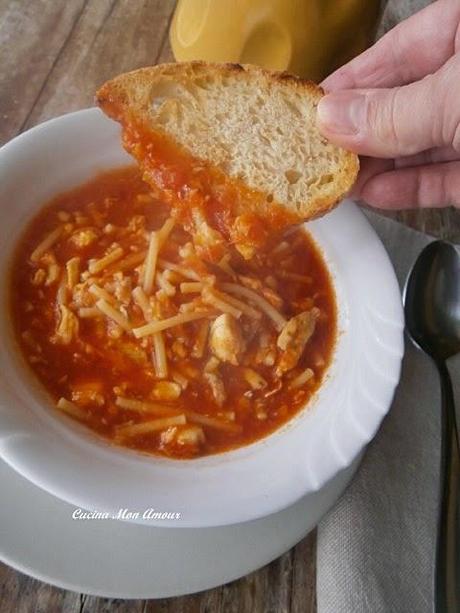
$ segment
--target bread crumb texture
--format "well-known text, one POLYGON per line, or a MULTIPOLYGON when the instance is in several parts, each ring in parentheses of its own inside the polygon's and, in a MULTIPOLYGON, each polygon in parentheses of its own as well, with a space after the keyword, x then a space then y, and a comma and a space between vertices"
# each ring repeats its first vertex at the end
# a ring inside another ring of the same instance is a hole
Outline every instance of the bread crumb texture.
POLYGON ((189 62, 166 64, 139 69, 119 76, 103 85, 97 93, 97 101, 106 114, 123 123, 131 116, 154 131, 167 136, 197 159, 207 161, 231 177, 264 194, 267 201, 277 203, 300 220, 308 220, 326 213, 348 192, 356 178, 360 163, 356 155, 330 143, 319 132, 316 125, 316 108, 324 91, 315 84, 286 73, 274 72, 248 65, 189 62))

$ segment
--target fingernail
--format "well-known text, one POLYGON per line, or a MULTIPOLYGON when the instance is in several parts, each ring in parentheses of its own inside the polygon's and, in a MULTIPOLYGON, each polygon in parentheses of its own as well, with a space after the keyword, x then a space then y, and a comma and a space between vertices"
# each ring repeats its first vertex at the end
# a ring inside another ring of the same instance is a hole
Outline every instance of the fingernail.
POLYGON ((362 94, 351 91, 343 91, 330 94, 323 97, 318 104, 317 115, 319 125, 330 133, 346 135, 353 135, 358 133, 360 129, 364 124, 365 118, 365 98, 362 94))

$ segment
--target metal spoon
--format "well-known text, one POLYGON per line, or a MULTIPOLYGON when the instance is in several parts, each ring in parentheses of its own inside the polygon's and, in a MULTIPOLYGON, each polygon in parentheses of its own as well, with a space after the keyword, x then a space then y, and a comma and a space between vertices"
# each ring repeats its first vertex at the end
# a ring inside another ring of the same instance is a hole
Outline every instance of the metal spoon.
POLYGON ((439 512, 436 551, 435 584, 434 588, 436 613, 458 613, 460 601, 457 588, 459 582, 457 528, 457 509, 459 473, 459 455, 458 434, 451 378, 446 363, 447 359, 460 352, 460 256, 455 247, 443 241, 435 241, 422 250, 409 275, 404 294, 404 301, 407 330, 415 343, 434 360, 440 374, 442 398, 441 467, 441 486, 440 490, 441 502, 439 512))

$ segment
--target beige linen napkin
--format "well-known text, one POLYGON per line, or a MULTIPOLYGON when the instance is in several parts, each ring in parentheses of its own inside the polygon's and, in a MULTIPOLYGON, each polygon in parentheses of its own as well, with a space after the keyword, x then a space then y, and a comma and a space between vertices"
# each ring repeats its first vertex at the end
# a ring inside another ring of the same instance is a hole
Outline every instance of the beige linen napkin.
MULTIPOLYGON (((390 412, 384 421, 374 441, 370 444, 356 476, 339 502, 318 527, 317 582, 318 613, 427 613, 432 611, 434 557, 439 478, 440 420, 441 400, 437 371, 429 358, 407 341, 401 380, 390 412)), ((368 211, 367 216, 383 242, 393 262, 401 287, 411 266, 421 249, 433 239, 368 211)), ((460 359, 456 356, 449 364, 456 394, 457 410, 460 402, 460 359)))

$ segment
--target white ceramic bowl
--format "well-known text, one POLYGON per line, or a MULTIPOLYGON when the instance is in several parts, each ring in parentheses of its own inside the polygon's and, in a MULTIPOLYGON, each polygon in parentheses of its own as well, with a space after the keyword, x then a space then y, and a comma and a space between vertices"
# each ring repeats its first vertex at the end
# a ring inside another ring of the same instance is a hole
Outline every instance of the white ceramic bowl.
MULTIPOLYGON (((348 201, 327 216, 308 225, 325 256, 333 276, 339 307, 339 339, 328 377, 309 407, 283 428, 259 442, 231 452, 195 460, 181 461, 145 456, 113 447, 57 412, 44 392, 28 371, 15 345, 8 313, 6 280, 13 247, 25 224, 48 199, 87 180, 101 170, 128 163, 132 160, 121 148, 119 127, 94 108, 51 120, 23 134, 0 149, 0 204, 2 212, 0 230, 0 337, 3 343, 0 358, 0 457, 29 480, 58 497, 83 508, 116 514, 120 508, 141 513, 147 508, 181 514, 181 521, 149 520, 150 524, 198 527, 232 524, 269 515, 318 490, 355 460, 374 435, 389 408, 399 376, 403 347, 403 318, 399 288, 386 251, 358 208, 348 201)), ((316 499, 312 494, 312 511, 316 499)))

